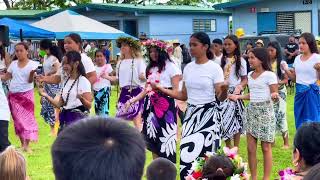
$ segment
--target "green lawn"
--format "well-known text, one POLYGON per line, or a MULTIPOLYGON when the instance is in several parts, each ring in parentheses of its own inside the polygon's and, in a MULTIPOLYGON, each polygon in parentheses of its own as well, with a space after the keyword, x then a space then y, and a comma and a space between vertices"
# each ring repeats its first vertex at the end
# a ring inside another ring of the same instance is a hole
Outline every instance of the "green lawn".
MULTIPOLYGON (((52 170, 50 150, 51 145, 55 139, 49 136, 50 132, 49 125, 45 124, 40 114, 40 108, 39 97, 36 92, 36 110, 35 112, 39 127, 39 142, 31 145, 33 152, 32 154, 24 154, 27 160, 28 176, 33 180, 53 180, 54 176, 52 170)), ((276 138, 276 144, 273 150, 273 175, 272 179, 276 178, 278 171, 287 167, 291 167, 291 157, 292 149, 286 150, 281 149, 282 145, 282 137, 278 134, 276 138)), ((291 145, 295 131, 293 112, 293 95, 289 95, 287 100, 288 108, 288 117, 289 133, 290 143, 291 145)), ((14 133, 13 123, 10 121, 9 136, 11 142, 14 146, 19 147, 20 143, 14 133)), ((246 145, 246 138, 242 136, 240 148, 240 153, 243 158, 247 160, 246 145)), ((261 149, 260 147, 258 150, 258 161, 259 177, 261 177, 263 173, 263 169, 262 165, 263 161, 261 149)), ((116 93, 114 90, 111 99, 111 115, 115 115, 116 93)), ((146 168, 152 160, 151 155, 148 151, 147 155, 146 168)))

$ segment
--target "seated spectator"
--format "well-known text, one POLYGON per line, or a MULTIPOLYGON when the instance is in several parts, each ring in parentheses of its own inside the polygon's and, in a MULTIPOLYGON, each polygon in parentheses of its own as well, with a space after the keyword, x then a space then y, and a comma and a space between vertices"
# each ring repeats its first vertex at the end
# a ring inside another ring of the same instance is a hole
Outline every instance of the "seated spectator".
POLYGON ((175 166, 170 160, 163 158, 160 157, 152 161, 152 163, 148 166, 147 171, 147 180, 174 180, 176 179, 177 171, 175 166))
POLYGON ((303 179, 304 180, 316 180, 320 179, 320 163, 318 163, 318 164, 312 167, 307 174, 303 179))
POLYGON ((79 121, 67 127, 59 134, 52 147, 53 168, 56 180, 137 180, 141 180, 143 173, 145 158, 145 145, 144 140, 140 133, 135 128, 131 127, 125 122, 109 118, 90 118, 79 121))
POLYGON ((300 127, 296 133, 294 141, 293 163, 294 163, 296 174, 294 175, 302 177, 301 178, 301 179, 306 175, 311 168, 320 162, 320 123, 318 122, 312 122, 308 123, 305 123, 300 127))
POLYGON ((0 179, 3 180, 26 180, 28 179, 26 173, 26 163, 25 159, 22 154, 15 150, 15 148, 11 146, 8 146, 5 151, 3 151, 0 155, 0 179))

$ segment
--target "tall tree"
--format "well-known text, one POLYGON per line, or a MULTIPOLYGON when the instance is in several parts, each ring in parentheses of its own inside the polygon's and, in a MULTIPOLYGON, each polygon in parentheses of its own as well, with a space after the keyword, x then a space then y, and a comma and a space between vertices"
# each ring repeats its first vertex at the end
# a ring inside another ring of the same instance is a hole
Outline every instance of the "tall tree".
POLYGON ((53 8, 66 8, 71 6, 80 4, 89 3, 92 1, 90 0, 46 0, 3 0, 8 10, 9 9, 25 9, 44 10, 49 10, 53 8))
MULTIPOLYGON (((92 0, 3 0, 8 10, 9 9, 26 9, 45 10, 49 10, 53 8, 66 8, 75 5, 81 4, 88 3, 92 2, 92 0)), ((167 0, 167 2, 161 2, 160 4, 159 0, 101 0, 102 3, 116 3, 137 4, 157 4, 178 5, 188 5, 195 6, 199 5, 212 6, 213 3, 218 3, 230 1, 234 1, 232 0, 167 0)))

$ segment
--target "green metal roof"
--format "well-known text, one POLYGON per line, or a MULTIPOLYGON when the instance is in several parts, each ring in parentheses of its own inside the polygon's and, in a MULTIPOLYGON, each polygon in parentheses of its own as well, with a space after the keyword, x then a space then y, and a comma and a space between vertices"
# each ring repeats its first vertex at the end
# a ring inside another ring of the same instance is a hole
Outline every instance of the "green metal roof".
MULTIPOLYGON (((68 8, 69 10, 78 11, 84 10, 85 11, 92 9, 105 10, 111 11, 130 12, 135 13, 135 12, 143 14, 157 13, 166 14, 212 14, 231 15, 231 13, 224 11, 219 10, 215 10, 212 8, 205 7, 189 6, 182 5, 178 6, 168 5, 148 5, 122 4, 113 4, 107 3, 103 4, 93 3, 88 3, 90 4, 85 4, 68 8)), ((43 10, 0 10, 0 17, 21 18, 35 19, 39 19, 42 17, 47 17, 63 11, 65 9, 60 9, 51 11, 43 10)))
POLYGON ((169 5, 145 5, 137 4, 139 5, 131 4, 117 4, 107 3, 103 4, 91 3, 90 4, 86 4, 78 6, 73 7, 69 8, 74 10, 85 7, 88 8, 92 8, 109 10, 116 11, 130 12, 149 13, 196 13, 223 14, 229 15, 230 13, 225 11, 215 10, 213 8, 205 7, 190 6, 182 5, 177 6, 169 5))
POLYGON ((0 10, 0 17, 7 17, 24 18, 34 18, 37 14, 47 12, 46 10, 0 10))
POLYGON ((234 1, 223 3, 217 4, 213 6, 216 9, 222 9, 235 8, 240 6, 245 5, 251 4, 263 1, 264 0, 236 0, 238 1, 234 1))

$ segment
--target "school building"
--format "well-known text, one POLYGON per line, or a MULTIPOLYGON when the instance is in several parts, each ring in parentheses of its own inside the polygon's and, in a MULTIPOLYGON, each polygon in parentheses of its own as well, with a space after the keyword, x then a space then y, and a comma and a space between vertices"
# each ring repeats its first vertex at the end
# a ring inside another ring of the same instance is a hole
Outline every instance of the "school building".
MULTIPOLYGON (((116 4, 99 4, 91 3, 69 8, 71 10, 96 20, 120 30, 133 36, 138 37, 142 34, 144 34, 148 37, 166 40, 170 40, 179 39, 181 43, 188 44, 190 35, 195 32, 200 31, 204 31, 208 33, 211 38, 221 38, 225 36, 229 33, 229 18, 232 13, 207 7, 183 6, 153 5, 116 4)), ((5 10, 0 12, 0 17, 7 17, 31 23, 55 14, 62 10, 46 11, 18 10, 5 10)))
POLYGON ((310 32, 317 36, 319 35, 319 16, 320 0, 240 0, 214 5, 215 10, 226 10, 232 13, 233 29, 233 33, 238 28, 243 28, 246 35, 256 35, 264 33, 273 32, 285 33, 306 32, 310 32))

